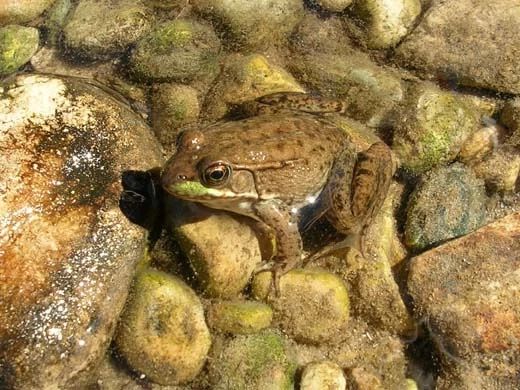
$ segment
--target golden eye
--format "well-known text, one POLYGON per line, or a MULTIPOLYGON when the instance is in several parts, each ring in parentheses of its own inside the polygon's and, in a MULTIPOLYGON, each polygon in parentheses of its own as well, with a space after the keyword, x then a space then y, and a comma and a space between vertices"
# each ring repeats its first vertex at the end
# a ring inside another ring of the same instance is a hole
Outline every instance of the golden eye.
POLYGON ((216 162, 206 167, 202 173, 202 178, 203 184, 210 186, 218 186, 222 185, 227 182, 227 181, 231 175, 232 171, 231 167, 227 164, 223 162, 216 162))

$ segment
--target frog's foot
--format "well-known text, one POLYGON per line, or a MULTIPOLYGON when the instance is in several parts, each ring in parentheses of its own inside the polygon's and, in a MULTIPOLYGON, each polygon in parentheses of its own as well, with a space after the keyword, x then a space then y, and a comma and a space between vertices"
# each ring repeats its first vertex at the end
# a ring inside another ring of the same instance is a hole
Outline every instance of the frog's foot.
POLYGON ((334 253, 344 249, 349 248, 358 252, 363 256, 365 255, 364 245, 364 241, 363 236, 358 234, 356 234, 347 236, 344 240, 327 245, 318 251, 305 258, 303 261, 303 266, 305 267, 310 263, 324 257, 334 254, 334 253))
POLYGON ((271 272, 272 278, 271 276, 271 281, 269 289, 267 295, 271 295, 273 289, 277 298, 281 296, 280 283, 280 278, 286 273, 280 266, 276 261, 268 261, 270 262, 262 263, 253 270, 253 276, 259 273, 266 272, 271 272))

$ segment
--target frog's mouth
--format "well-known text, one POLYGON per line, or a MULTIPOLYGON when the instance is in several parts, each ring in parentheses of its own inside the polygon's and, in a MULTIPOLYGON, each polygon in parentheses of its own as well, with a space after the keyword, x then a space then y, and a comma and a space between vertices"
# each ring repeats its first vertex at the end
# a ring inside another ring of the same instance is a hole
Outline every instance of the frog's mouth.
POLYGON ((206 187, 199 182, 193 181, 186 181, 169 184, 165 187, 166 191, 175 196, 187 200, 201 202, 219 200, 231 200, 239 198, 244 199, 255 199, 258 197, 253 193, 241 193, 239 194, 227 188, 212 188, 206 187))

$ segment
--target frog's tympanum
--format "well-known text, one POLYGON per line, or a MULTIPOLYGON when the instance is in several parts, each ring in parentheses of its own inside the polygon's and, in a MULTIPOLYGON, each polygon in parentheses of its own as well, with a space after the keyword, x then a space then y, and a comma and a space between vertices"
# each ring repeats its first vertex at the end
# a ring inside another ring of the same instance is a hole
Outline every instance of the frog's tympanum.
POLYGON ((276 253, 271 269, 276 284, 279 277, 297 265, 301 259, 302 244, 298 224, 299 210, 313 203, 320 214, 324 214, 337 229, 348 236, 362 236, 364 229, 379 209, 387 192, 392 174, 391 151, 383 142, 377 142, 363 152, 357 153, 349 135, 316 113, 342 110, 341 106, 329 101, 322 101, 304 94, 276 94, 261 98, 248 106, 255 108, 255 117, 215 124, 200 130, 187 130, 178 139, 177 150, 165 167, 162 176, 162 185, 167 192, 176 197, 201 203, 211 208, 227 210, 253 218, 270 228, 276 240, 276 253))

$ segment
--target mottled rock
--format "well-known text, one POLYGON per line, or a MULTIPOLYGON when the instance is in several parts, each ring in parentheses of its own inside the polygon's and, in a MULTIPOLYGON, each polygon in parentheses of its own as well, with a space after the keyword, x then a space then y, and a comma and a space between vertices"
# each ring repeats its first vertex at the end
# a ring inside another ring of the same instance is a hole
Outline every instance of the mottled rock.
POLYGON ((405 244, 411 248, 419 250, 438 244, 446 240, 466 234, 478 228, 484 223, 486 202, 487 200, 483 181, 477 178, 472 170, 459 163, 455 163, 447 167, 442 167, 431 171, 423 176, 410 197, 408 205, 405 232, 405 244))
POLYGON ((202 368, 211 344, 211 337, 205 321, 203 307, 195 292, 177 277, 149 268, 140 272, 134 282, 131 294, 120 320, 115 338, 115 342, 118 350, 133 369, 144 374, 154 382, 165 385, 172 385, 185 383, 195 378, 202 368))
POLYGON ((479 162, 475 163, 472 167, 477 177, 484 180, 487 188, 491 191, 502 193, 515 191, 520 171, 520 154, 517 148, 506 145, 497 150, 486 158, 479 162))
POLYGON ((123 307, 136 263, 143 257, 147 243, 145 230, 131 223, 122 213, 119 206, 122 172, 128 170, 144 170, 163 165, 160 148, 146 124, 125 105, 95 86, 77 79, 35 75, 21 75, 2 85, 3 93, 0 102, 0 149, 10 151, 3 154, 0 170, 3 179, 0 183, 0 315, 3 319, 0 323, 0 384, 12 389, 77 387, 89 382, 91 372, 108 347, 117 318, 123 307))
POLYGON ((70 15, 64 28, 64 43, 66 47, 77 55, 90 59, 99 59, 121 54, 132 44, 150 29, 150 22, 146 8, 141 0, 80 0, 70 15))
POLYGON ((332 12, 340 12, 347 8, 352 2, 352 0, 316 0, 316 4, 317 4, 323 9, 332 12))
POLYGON ((256 275, 252 283, 252 291, 254 296, 265 300, 272 305, 274 312, 274 321, 286 332, 297 340, 304 342, 315 343, 326 342, 339 337, 344 330, 349 318, 349 299, 346 287, 341 279, 331 273, 321 270, 295 269, 280 277, 280 297, 276 296, 272 290, 271 272, 263 272, 256 275))
POLYGON ((279 92, 305 92, 303 88, 298 83, 288 72, 279 66, 269 61, 265 56, 259 54, 245 55, 232 55, 227 58, 219 75, 211 87, 205 99, 203 114, 204 118, 208 120, 215 120, 220 118, 225 115, 230 108, 250 100, 253 100, 261 96, 279 92))
POLYGON ((207 78, 211 80, 218 71, 218 66, 217 62, 220 49, 220 42, 211 27, 189 19, 176 19, 158 25, 138 42, 130 57, 130 63, 131 71, 136 78, 146 81, 170 81, 187 82, 197 78, 207 78))
POLYGON ((471 165, 477 163, 494 152, 498 145, 504 141, 506 132, 504 128, 488 117, 487 119, 480 128, 472 133, 464 142, 457 158, 460 161, 466 164, 471 165))
POLYGON ((452 92, 444 91, 429 83, 415 83, 410 88, 400 111, 399 120, 396 124, 392 148, 400 160, 403 167, 413 174, 420 174, 436 166, 450 162, 457 156, 464 142, 473 131, 477 130, 479 123, 479 113, 462 98, 452 92))
POLYGON ((270 326, 272 320, 273 314, 272 310, 269 306, 259 302, 251 301, 222 301, 212 304, 208 310, 207 317, 209 326, 222 332, 237 334, 246 334, 257 333, 261 330, 270 326))
POLYGON ((183 126, 195 122, 199 116, 200 110, 198 95, 198 91, 187 85, 168 83, 161 83, 153 86, 151 101, 152 106, 151 113, 152 127, 161 144, 166 145, 173 145, 183 126))
POLYGON ((349 116, 366 124, 371 127, 389 126, 393 121, 394 110, 399 102, 403 99, 404 89, 399 76, 396 72, 376 65, 366 54, 353 48, 341 27, 341 23, 336 17, 324 20, 310 14, 302 21, 293 35, 291 41, 291 46, 293 53, 288 64, 289 69, 296 77, 301 82, 325 96, 343 100, 346 104, 346 111, 349 116))
POLYGON ((59 45, 62 34, 62 29, 66 21, 68 14, 72 7, 72 3, 71 0, 56 0, 52 6, 47 11, 45 20, 44 24, 44 28, 46 32, 46 43, 55 46, 59 45))
POLYGON ((467 86, 473 86, 511 93, 520 93, 520 65, 517 60, 520 49, 520 36, 517 32, 517 27, 520 22, 520 11, 517 0, 503 0, 499 3, 482 0, 433 0, 429 9, 422 21, 397 49, 396 55, 400 64, 419 70, 422 75, 431 78, 447 77, 467 86))
POLYGON ((55 0, 5 0, 0 3, 0 26, 11 24, 22 24, 30 21, 34 19, 44 12, 55 0))
POLYGON ((348 23, 351 31, 358 35, 368 48, 375 49, 386 49, 396 45, 409 33, 421 11, 421 5, 420 0, 399 0, 395 1, 379 0, 355 0, 351 11, 359 23, 356 27, 353 22, 348 23))
POLYGON ((237 336, 214 346, 208 366, 211 388, 217 390, 235 389, 240 390, 259 390, 270 389, 289 390, 294 388, 294 377, 296 366, 287 352, 284 343, 284 339, 278 334, 271 331, 266 331, 259 334, 237 336))
POLYGON ((229 0, 198 0, 192 4, 195 10, 211 20, 222 35, 225 46, 231 49, 241 48, 251 51, 282 44, 287 36, 303 16, 304 12, 302 0, 257 0, 253 2, 229 0))
POLYGON ((507 141, 510 144, 516 146, 520 146, 520 98, 516 98, 507 101, 500 115, 500 119, 503 124, 508 127, 512 134, 507 141))
POLYGON ((0 76, 4 76, 14 72, 19 68, 29 61, 38 49, 39 43, 39 33, 36 28, 19 26, 17 25, 10 25, 5 27, 0 28, 0 76))
POLYGON ((254 230, 248 224, 248 218, 205 208, 194 204, 174 200, 167 203, 167 210, 168 220, 181 247, 188 257, 201 288, 205 295, 212 297, 229 298, 234 298, 245 288, 255 268, 262 260, 260 246, 254 230))
POLYGON ((520 356, 520 294, 518 287, 520 280, 520 264, 518 256, 520 249, 520 214, 515 213, 494 222, 470 234, 422 254, 412 259, 408 281, 408 286, 418 318, 424 318, 443 362, 444 372, 458 372, 456 376, 464 385, 454 383, 450 379, 442 385, 442 389, 498 388, 511 389, 520 387, 520 379, 518 375, 520 356))
POLYGON ((312 363, 306 366, 303 371, 300 382, 300 390, 346 390, 346 382, 343 370, 333 361, 322 361, 320 362, 312 363))

